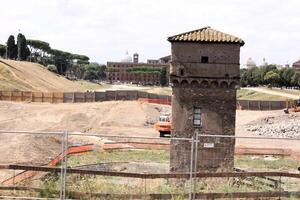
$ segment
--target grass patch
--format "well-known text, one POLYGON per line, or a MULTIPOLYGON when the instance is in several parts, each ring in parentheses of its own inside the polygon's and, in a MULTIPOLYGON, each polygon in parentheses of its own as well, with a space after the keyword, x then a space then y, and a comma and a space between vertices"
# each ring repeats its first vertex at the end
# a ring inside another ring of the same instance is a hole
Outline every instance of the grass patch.
MULTIPOLYGON (((184 200, 184 194, 189 194, 189 180, 183 179, 176 182, 175 179, 151 179, 147 180, 135 178, 87 175, 67 174, 67 191, 73 191, 85 193, 120 194, 139 194, 150 193, 175 194, 172 199, 184 200)), ((147 162, 165 163, 169 163, 169 151, 165 150, 120 150, 108 152, 95 151, 80 155, 73 155, 68 158, 68 167, 89 164, 115 162, 138 162, 147 164, 147 162)), ((209 178, 195 179, 195 191, 204 193, 219 192, 231 193, 238 192, 271 191, 270 187, 263 183, 256 177, 251 177, 247 178, 209 178), (245 181, 252 184, 251 185, 245 184, 245 181)), ((296 169, 298 163, 294 160, 277 157, 277 160, 266 160, 262 157, 240 156, 235 158, 235 164, 237 167, 246 168, 250 171, 255 170, 289 170, 296 169)), ((44 190, 38 195, 41 197, 55 197, 54 190, 59 190, 60 178, 59 174, 50 174, 39 180, 37 184, 41 185, 44 190)), ((87 195, 81 199, 100 199, 87 195)), ((79 198, 73 196, 68 195, 69 198, 79 198)), ((108 199, 116 199, 110 196, 108 199)))
POLYGON ((240 89, 238 90, 237 91, 237 99, 240 100, 266 100, 271 101, 269 100, 280 101, 285 101, 286 99, 287 98, 278 95, 274 95, 262 93, 246 89, 240 89))
POLYGON ((297 161, 291 159, 283 158, 274 158, 277 160, 267 160, 262 157, 244 156, 240 157, 236 157, 235 161, 235 165, 236 167, 245 168, 249 168, 253 170, 261 169, 268 170, 276 170, 280 171, 285 170, 296 170, 299 164, 297 161))
POLYGON ((121 151, 110 151, 112 152, 106 151, 102 152, 96 151, 90 152, 86 154, 82 155, 74 155, 69 158, 68 159, 68 166, 73 167, 71 166, 82 165, 99 163, 116 162, 150 162, 165 163, 169 162, 169 152, 165 150, 128 150, 124 151, 120 150, 121 151))

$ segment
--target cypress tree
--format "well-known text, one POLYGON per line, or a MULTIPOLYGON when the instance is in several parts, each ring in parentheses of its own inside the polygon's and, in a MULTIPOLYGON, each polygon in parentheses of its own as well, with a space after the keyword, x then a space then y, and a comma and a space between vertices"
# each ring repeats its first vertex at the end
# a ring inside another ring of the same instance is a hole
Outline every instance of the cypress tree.
POLYGON ((160 78, 160 84, 163 86, 167 85, 167 74, 166 67, 164 67, 161 69, 160 78))
POLYGON ((7 42, 7 58, 10 59, 16 59, 17 57, 17 47, 15 43, 15 39, 13 35, 10 35, 7 42))
POLYGON ((30 51, 28 47, 27 46, 27 42, 25 36, 20 33, 19 33, 17 38, 18 54, 18 60, 26 60, 30 54, 30 51))

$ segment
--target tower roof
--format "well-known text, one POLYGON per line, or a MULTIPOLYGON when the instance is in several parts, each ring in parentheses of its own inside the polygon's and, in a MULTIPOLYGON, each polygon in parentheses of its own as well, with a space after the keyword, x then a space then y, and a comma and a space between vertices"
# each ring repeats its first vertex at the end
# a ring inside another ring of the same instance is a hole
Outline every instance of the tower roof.
POLYGON ((300 67, 300 60, 297 61, 293 63, 293 67, 300 67))
POLYGON ((171 42, 192 42, 199 43, 203 42, 220 43, 237 43, 241 45, 242 46, 244 45, 244 41, 240 38, 237 37, 211 28, 212 27, 207 26, 200 29, 195 30, 179 34, 169 37, 168 36, 168 41, 171 42))

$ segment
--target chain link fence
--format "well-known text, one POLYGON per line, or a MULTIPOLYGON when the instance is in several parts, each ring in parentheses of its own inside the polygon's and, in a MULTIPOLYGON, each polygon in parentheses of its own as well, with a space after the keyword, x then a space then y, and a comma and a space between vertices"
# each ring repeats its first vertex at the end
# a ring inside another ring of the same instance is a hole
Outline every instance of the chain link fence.
POLYGON ((7 152, 2 152, 0 159, 0 199, 137 199, 207 199, 230 198, 266 198, 277 197, 296 198, 300 197, 300 190, 299 155, 297 149, 300 145, 300 139, 255 137, 241 137, 217 135, 204 135, 196 134, 191 138, 164 138, 130 137, 96 134, 91 133, 59 132, 0 131, 0 139, 24 140, 20 144, 16 141, 15 145, 7 147, 7 152), (190 165, 183 167, 184 171, 178 172, 171 170, 171 166, 180 166, 182 160, 170 159, 170 143, 176 141, 184 141, 189 147, 180 149, 179 154, 188 155, 190 165), (234 144, 235 148, 231 150, 224 144, 234 144))

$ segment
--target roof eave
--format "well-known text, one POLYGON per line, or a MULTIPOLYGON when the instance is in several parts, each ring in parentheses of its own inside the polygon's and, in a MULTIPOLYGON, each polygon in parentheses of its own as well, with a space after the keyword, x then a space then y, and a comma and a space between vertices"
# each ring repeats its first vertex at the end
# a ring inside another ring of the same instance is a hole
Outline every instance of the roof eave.
POLYGON ((244 46, 245 42, 244 41, 234 42, 229 42, 219 41, 221 42, 215 41, 185 41, 175 40, 168 38, 167 40, 171 43, 176 43, 174 42, 181 43, 207 43, 205 44, 210 43, 215 43, 230 44, 239 44, 240 46, 244 46))

